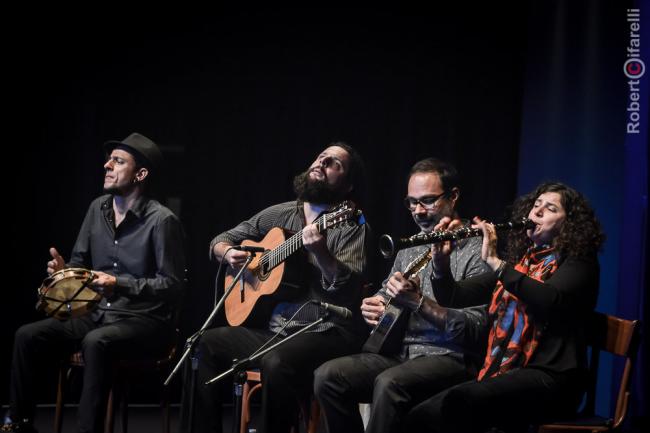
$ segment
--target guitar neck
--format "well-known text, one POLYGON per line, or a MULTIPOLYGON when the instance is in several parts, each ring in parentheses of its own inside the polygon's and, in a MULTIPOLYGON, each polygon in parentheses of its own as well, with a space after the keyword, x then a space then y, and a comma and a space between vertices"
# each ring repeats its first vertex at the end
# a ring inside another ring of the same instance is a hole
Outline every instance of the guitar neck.
MULTIPOLYGON (((264 254, 260 260, 265 269, 269 270, 274 268, 284 261, 303 246, 302 236, 303 234, 303 230, 299 231, 272 250, 264 254)), ((315 224, 319 232, 323 231, 325 226, 325 222, 326 215, 322 215, 313 222, 315 224)))
POLYGON ((412 262, 407 265, 407 269, 403 273, 403 277, 407 279, 411 278, 416 275, 423 270, 432 258, 431 252, 428 248, 425 252, 415 258, 412 262))

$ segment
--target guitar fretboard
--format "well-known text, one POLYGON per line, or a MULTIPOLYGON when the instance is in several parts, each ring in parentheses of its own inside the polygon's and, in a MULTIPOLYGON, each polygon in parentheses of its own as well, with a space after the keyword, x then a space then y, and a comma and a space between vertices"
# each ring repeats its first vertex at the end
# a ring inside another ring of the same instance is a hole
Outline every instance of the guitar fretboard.
MULTIPOLYGON (((300 230, 274 249, 263 254, 259 262, 264 272, 268 272, 286 260, 290 256, 303 246, 302 236, 304 230, 300 230)), ((316 219, 314 222, 317 228, 320 233, 326 227, 327 219, 326 221, 327 214, 325 214, 316 219)))

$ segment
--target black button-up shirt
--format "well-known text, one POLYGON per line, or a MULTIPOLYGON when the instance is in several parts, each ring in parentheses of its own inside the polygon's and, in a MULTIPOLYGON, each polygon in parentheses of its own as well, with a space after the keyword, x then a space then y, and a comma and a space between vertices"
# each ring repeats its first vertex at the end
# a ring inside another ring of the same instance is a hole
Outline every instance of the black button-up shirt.
POLYGON ((141 196, 127 213, 123 221, 116 228, 112 195, 105 195, 93 200, 83 222, 68 265, 104 272, 116 276, 117 282, 113 297, 101 299, 98 310, 93 313, 95 319, 108 323, 125 316, 144 315, 167 321, 171 318, 173 310, 185 287, 185 269, 184 236, 180 221, 170 210, 154 200, 141 196))

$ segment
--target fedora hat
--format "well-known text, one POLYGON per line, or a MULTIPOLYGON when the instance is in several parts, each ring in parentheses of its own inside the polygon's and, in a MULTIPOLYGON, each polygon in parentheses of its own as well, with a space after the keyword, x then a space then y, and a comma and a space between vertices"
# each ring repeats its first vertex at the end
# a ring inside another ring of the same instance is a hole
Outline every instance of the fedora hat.
POLYGON ((161 151, 155 143, 144 135, 134 132, 121 141, 108 141, 104 143, 104 149, 109 154, 117 147, 122 148, 132 154, 138 163, 146 167, 156 171, 162 169, 163 163, 163 159, 161 151))

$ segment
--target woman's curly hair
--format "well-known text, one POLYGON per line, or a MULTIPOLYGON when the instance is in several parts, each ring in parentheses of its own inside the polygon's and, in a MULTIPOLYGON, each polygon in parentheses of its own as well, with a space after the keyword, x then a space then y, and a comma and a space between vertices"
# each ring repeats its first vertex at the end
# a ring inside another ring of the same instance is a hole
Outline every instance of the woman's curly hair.
MULTIPOLYGON (((551 192, 558 193, 561 197, 561 202, 566 214, 566 218, 561 227, 560 232, 554 240, 553 245, 557 250, 562 258, 573 257, 593 257, 598 253, 605 239, 601 226, 586 198, 576 190, 564 184, 556 182, 548 182, 540 185, 532 192, 517 199, 512 206, 512 219, 517 220, 527 217, 535 202, 541 194, 551 192)), ((507 259, 512 263, 518 262, 532 244, 532 241, 526 236, 525 231, 513 231, 509 233, 506 250, 507 259)))

